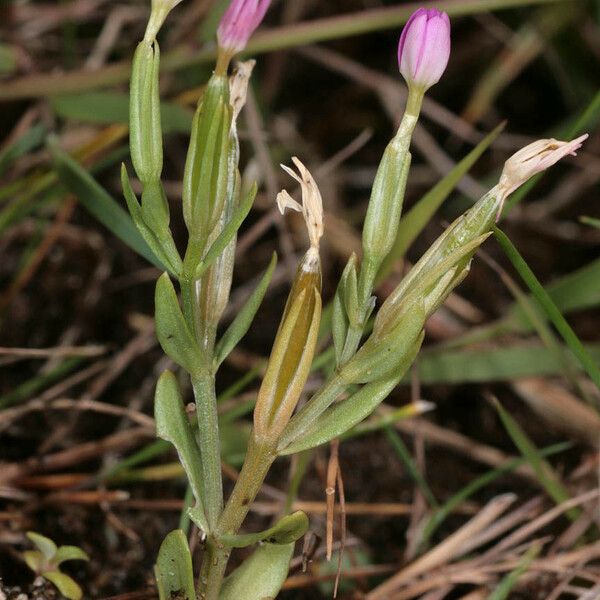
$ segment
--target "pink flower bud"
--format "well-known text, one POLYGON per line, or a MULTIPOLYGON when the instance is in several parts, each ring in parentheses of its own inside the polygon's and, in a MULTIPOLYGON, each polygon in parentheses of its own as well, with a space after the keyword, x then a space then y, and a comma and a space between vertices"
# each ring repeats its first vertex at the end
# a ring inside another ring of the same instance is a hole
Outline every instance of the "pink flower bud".
POLYGON ((450 22, 447 14, 436 9, 430 9, 420 8, 412 14, 405 26, 400 37, 398 51, 398 59, 400 72, 408 83, 421 87, 425 90, 437 83, 445 70, 449 59, 450 51, 450 22))
POLYGON ((232 0, 219 25, 217 32, 218 44, 224 49, 233 53, 239 52, 245 48, 250 37, 261 22, 270 4, 270 0, 232 0))

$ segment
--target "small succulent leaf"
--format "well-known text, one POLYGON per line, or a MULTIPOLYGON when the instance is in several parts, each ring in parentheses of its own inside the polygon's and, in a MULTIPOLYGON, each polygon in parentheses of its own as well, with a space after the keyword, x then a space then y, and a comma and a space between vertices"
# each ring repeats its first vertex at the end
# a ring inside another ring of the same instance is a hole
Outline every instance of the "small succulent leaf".
POLYGON ((42 573, 42 576, 56 586, 62 595, 70 600, 81 600, 83 593, 81 587, 69 576, 57 570, 47 571, 42 573))
POLYGON ((389 377, 367 384, 348 398, 327 409, 299 439, 293 440, 285 447, 278 450, 279 455, 294 454, 323 444, 345 433, 372 413, 379 404, 387 397, 402 378, 416 357, 424 337, 422 332, 417 341, 396 367, 389 377))
POLYGON ((28 567, 36 574, 40 574, 45 561, 42 552, 34 550, 23 551, 22 556, 28 567))
POLYGON ((155 317, 157 337, 165 353, 173 360, 187 371, 191 376, 199 376, 202 370, 205 361, 196 341, 189 329, 181 310, 174 287, 167 273, 164 273, 157 281, 155 293, 155 317))
POLYGON ((155 403, 154 407, 157 435, 175 446, 181 463, 186 473, 197 504, 194 510, 194 522, 199 523, 204 531, 209 531, 202 508, 202 472, 200 451, 195 439, 193 429, 189 422, 176 378, 172 372, 167 370, 162 373, 158 381, 155 394, 155 403))
POLYGON ((168 271, 176 277, 181 271, 182 261, 173 241, 172 236, 164 242, 161 242, 156 235, 149 227, 144 220, 142 215, 142 211, 130 183, 126 167, 122 163, 121 174, 121 178, 122 188, 131 217, 141 235, 152 251, 160 261, 160 263, 168 267, 168 271))
POLYGON ((401 367, 406 357, 411 355, 414 345, 419 338, 425 322, 426 316, 422 302, 417 302, 402 316, 391 330, 380 337, 373 333, 348 363, 342 368, 340 375, 345 383, 368 383, 389 377, 390 373, 401 367))
POLYGON ((293 513, 285 516, 281 519, 272 527, 263 531, 251 534, 229 535, 221 536, 221 541, 228 546, 238 548, 242 548, 259 542, 266 541, 271 544, 289 544, 294 542, 303 536, 307 531, 309 524, 308 518, 304 512, 297 511, 293 513))
POLYGON ((83 550, 76 546, 69 545, 65 545, 59 547, 56 552, 52 561, 54 565, 58 567, 62 563, 66 561, 75 560, 80 560, 89 561, 89 556, 83 550))
POLYGON ((176 598, 183 600, 196 600, 191 555, 186 538, 182 530, 178 529, 169 533, 162 542, 154 569, 160 600, 169 600, 176 598))
POLYGON ((217 344, 215 350, 215 363, 218 367, 244 336, 250 327, 262 302, 273 274, 277 261, 277 256, 274 252, 272 258, 268 267, 255 289, 242 308, 238 313, 217 344))
POLYGON ((56 553, 57 549, 56 545, 51 539, 36 532, 28 531, 26 534, 27 538, 38 548, 44 557, 46 561, 51 561, 54 557, 56 553))
POLYGON ((204 273, 223 252, 231 241, 236 235, 239 229, 249 212, 254 201, 257 191, 257 187, 254 183, 243 202, 236 208, 231 219, 226 225, 210 247, 205 257, 198 266, 195 273, 195 278, 199 279, 204 273))
POLYGON ((275 598, 280 590, 287 576, 289 565, 294 549, 294 543, 282 545, 265 543, 257 548, 250 557, 246 560, 225 579, 219 595, 219 600, 262 600, 275 598))
POLYGON ((208 532, 210 528, 209 527, 208 521, 202 505, 198 504, 194 506, 189 508, 187 512, 191 520, 201 531, 208 532))

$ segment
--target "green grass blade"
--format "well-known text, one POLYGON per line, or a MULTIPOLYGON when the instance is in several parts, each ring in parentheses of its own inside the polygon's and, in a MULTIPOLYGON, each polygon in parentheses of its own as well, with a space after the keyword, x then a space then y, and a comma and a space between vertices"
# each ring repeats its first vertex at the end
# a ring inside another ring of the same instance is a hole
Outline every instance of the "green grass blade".
POLYGON ((392 427, 388 425, 384 429, 386 436, 392 447, 406 468, 409 474, 420 490, 427 501, 430 507, 437 509, 439 506, 428 484, 416 465, 408 449, 399 435, 392 427))
POLYGON ((0 153, 0 175, 2 175, 12 162, 41 144, 46 133, 45 127, 41 124, 36 124, 23 135, 0 153))
POLYGON ((508 598, 511 591, 518 582, 521 577, 527 570, 532 561, 537 557, 541 549, 540 545, 536 543, 532 545, 522 557, 517 567, 512 571, 506 575, 492 593, 488 596, 487 600, 505 600, 508 598))
POLYGON ((59 148, 56 142, 52 141, 47 144, 54 160, 55 168, 61 181, 69 191, 76 195, 85 209, 127 245, 160 269, 164 271, 168 270, 159 260, 150 249, 139 233, 130 216, 94 179, 70 156, 59 148))
MULTIPOLYGON (((502 348, 484 348, 460 350, 449 348, 438 348, 421 352, 418 363, 419 377, 423 384, 429 385, 437 384, 479 383, 510 380, 522 377, 558 375, 562 374, 563 364, 552 351, 540 344, 532 344, 526 343, 502 348)), ((596 360, 600 360, 600 344, 587 346, 587 351, 596 360)), ((573 360, 573 366, 579 366, 579 363, 573 360)), ((408 378, 402 382, 408 384, 408 378)))
MULTIPOLYGON (((503 465, 487 472, 473 480, 447 500, 430 518, 423 530, 422 539, 422 545, 425 545, 431 538, 433 534, 452 512, 461 504, 476 493, 497 479, 513 471, 527 462, 525 458, 516 458, 507 462, 503 465)), ((540 456, 544 458, 564 451, 571 447, 571 443, 563 442, 540 450, 540 456)))
MULTIPOLYGON (((544 460, 539 451, 520 426, 502 406, 498 400, 494 399, 493 403, 505 428, 512 440, 523 456, 531 466, 535 473, 539 483, 546 491, 551 498, 558 504, 570 499, 568 492, 559 479, 548 462, 544 460)), ((579 514, 578 510, 572 509, 566 513, 571 520, 576 520, 579 514)))
MULTIPOLYGON (((124 93, 108 92, 88 92, 86 93, 58 96, 51 99, 51 104, 56 114, 62 118, 86 123, 101 124, 107 125, 116 123, 129 124, 129 95, 124 93)), ((187 133, 191 132, 192 112, 179 105, 163 101, 160 106, 162 127, 164 133, 176 132, 187 133)))
POLYGON ((503 250, 548 316, 572 351, 581 363, 584 369, 600 390, 600 370, 596 362, 589 354, 579 339, 565 319, 551 298, 507 236, 498 228, 494 226, 494 234, 503 250))

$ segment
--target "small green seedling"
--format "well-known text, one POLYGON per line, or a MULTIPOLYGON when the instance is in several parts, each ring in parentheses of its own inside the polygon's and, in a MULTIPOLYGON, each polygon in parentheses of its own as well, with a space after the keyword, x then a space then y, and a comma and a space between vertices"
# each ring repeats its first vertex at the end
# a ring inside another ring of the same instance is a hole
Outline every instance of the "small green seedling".
POLYGON ((82 596, 82 591, 79 585, 69 576, 61 572, 59 567, 64 562, 70 560, 89 560, 88 555, 78 547, 67 545, 58 547, 51 539, 34 532, 27 532, 26 534, 30 541, 36 546, 37 550, 26 550, 22 555, 26 563, 33 572, 54 584, 63 595, 70 600, 80 600, 82 596))

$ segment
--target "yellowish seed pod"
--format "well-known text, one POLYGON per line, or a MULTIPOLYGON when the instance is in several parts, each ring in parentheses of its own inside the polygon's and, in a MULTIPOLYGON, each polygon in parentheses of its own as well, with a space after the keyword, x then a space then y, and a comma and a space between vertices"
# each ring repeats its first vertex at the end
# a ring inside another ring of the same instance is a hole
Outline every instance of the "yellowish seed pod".
POLYGON ((259 393, 254 413, 254 436, 259 441, 275 443, 290 419, 306 382, 314 355, 321 318, 321 268, 319 252, 319 242, 323 232, 322 199, 314 179, 301 162, 294 156, 293 161, 298 170, 299 176, 289 168, 283 167, 300 184, 302 191, 302 204, 297 203, 285 190, 278 195, 277 200, 282 213, 287 207, 302 212, 308 229, 310 246, 299 265, 286 305, 259 393))
POLYGON ((321 274, 319 254, 311 247, 300 263, 275 340, 263 382, 259 391, 254 415, 255 435, 257 439, 277 440, 290 419, 308 377, 315 350, 321 315, 321 274))

